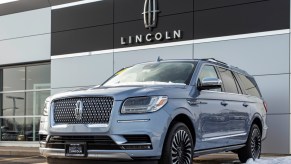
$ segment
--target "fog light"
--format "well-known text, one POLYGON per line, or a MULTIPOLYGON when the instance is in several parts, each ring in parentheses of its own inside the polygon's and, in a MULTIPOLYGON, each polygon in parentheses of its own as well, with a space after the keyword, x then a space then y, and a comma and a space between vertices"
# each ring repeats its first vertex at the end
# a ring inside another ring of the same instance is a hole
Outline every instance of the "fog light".
POLYGON ((125 145, 120 147, 122 148, 120 149, 127 150, 148 150, 152 149, 152 146, 148 145, 125 145))

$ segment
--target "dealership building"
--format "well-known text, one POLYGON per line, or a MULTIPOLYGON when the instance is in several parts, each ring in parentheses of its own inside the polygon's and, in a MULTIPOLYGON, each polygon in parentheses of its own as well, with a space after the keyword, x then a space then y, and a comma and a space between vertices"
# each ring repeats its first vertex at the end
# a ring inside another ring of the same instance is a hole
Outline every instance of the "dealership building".
POLYGON ((268 153, 291 154, 290 70, 290 0, 161 0, 0 0, 0 7, 0 146, 26 145, 37 146, 39 124, 45 98, 52 94, 83 87, 94 86, 100 84, 117 71, 124 67, 143 62, 156 60, 159 56, 163 59, 215 58, 245 70, 254 76, 268 105, 268 122, 269 129, 267 137, 263 145, 263 152, 268 153))

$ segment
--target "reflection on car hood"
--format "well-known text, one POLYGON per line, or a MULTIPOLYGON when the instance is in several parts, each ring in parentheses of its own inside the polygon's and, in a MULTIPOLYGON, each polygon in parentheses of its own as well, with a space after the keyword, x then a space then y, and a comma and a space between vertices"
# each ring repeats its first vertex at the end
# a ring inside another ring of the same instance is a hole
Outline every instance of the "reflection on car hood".
POLYGON ((108 84, 109 88, 111 85, 112 87, 117 86, 125 86, 140 85, 187 85, 183 83, 178 83, 166 82, 150 81, 146 81, 148 82, 132 82, 120 83, 109 85, 108 84))
POLYGON ((68 97, 81 97, 100 96, 110 96, 114 97, 115 100, 123 100, 129 97, 149 96, 160 95, 168 96, 170 98, 188 98, 189 96, 189 91, 185 91, 189 89, 190 88, 186 85, 170 85, 134 85, 120 86, 102 87, 104 86, 89 88, 91 89, 82 90, 78 90, 61 93, 52 96, 52 99, 58 99, 68 97))

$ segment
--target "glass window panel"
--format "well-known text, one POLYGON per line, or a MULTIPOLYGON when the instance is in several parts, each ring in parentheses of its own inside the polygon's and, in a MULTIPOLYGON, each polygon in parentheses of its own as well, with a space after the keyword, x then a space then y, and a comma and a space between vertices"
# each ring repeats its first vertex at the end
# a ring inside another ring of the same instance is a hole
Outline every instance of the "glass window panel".
POLYGON ((232 93, 238 93, 238 91, 237 86, 232 73, 231 71, 221 68, 218 68, 219 71, 222 79, 225 90, 225 92, 232 93))
POLYGON ((26 115, 42 115, 42 112, 44 104, 46 98, 50 96, 50 91, 40 91, 36 92, 27 92, 26 95, 26 115))
POLYGON ((1 112, 1 116, 22 116, 26 115, 25 110, 25 93, 23 92, 19 92, 21 93, 6 93, 2 94, 2 108, 0 112, 1 112))
POLYGON ((260 98, 261 96, 256 83, 254 79, 252 79, 249 77, 247 77, 243 75, 239 75, 239 76, 243 83, 245 88, 246 93, 250 95, 255 96, 260 98))
POLYGON ((26 78, 27 76, 26 89, 28 90, 45 89, 50 88, 50 64, 44 64, 46 65, 30 66, 26 67, 26 71, 27 73, 26 78))
POLYGON ((25 90, 25 67, 20 67, 16 68, 11 68, 3 69, 3 91, 8 91, 21 90, 25 90))
POLYGON ((1 141, 38 141, 38 135, 40 119, 39 117, 33 118, 26 118, 22 117, 24 118, 2 118, 0 122, 1 122, 1 127, 0 131, 1 141))

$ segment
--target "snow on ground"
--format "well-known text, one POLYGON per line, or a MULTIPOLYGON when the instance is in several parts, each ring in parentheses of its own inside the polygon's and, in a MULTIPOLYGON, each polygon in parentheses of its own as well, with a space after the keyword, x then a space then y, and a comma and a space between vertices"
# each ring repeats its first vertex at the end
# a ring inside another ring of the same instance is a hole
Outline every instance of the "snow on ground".
POLYGON ((261 159, 254 161, 251 159, 248 160, 246 164, 291 164, 291 156, 287 156, 289 157, 261 157, 261 159))

